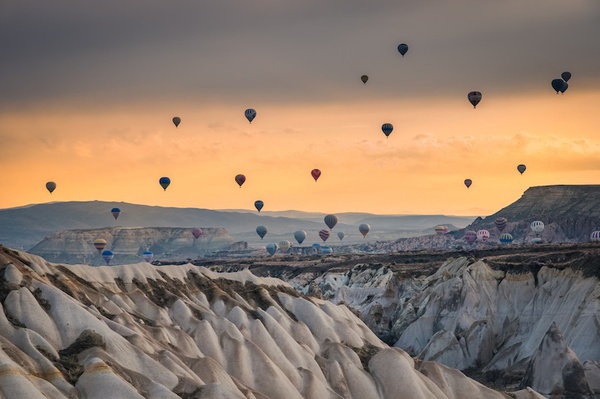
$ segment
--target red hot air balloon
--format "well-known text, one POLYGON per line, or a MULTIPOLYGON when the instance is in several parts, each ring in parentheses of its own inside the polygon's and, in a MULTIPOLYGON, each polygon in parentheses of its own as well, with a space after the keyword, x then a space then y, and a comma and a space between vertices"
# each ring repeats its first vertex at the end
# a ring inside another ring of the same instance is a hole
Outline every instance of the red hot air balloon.
POLYGON ((313 169, 311 172, 312 177, 314 178, 315 182, 318 180, 321 175, 321 171, 318 169, 313 169))
POLYGON ((470 179, 465 179, 464 182, 465 185, 468 189, 472 184, 472 180, 470 179))
POLYGON ((318 231, 319 236, 323 241, 324 242, 328 239, 330 235, 330 231, 325 229, 318 231))
POLYGON ((198 228, 194 228, 192 231, 192 234, 195 239, 197 239, 201 237, 203 233, 203 231, 202 230, 198 228))
POLYGON ((235 176, 235 180, 236 182, 240 187, 240 189, 246 180, 246 178, 243 174, 239 174, 235 176))

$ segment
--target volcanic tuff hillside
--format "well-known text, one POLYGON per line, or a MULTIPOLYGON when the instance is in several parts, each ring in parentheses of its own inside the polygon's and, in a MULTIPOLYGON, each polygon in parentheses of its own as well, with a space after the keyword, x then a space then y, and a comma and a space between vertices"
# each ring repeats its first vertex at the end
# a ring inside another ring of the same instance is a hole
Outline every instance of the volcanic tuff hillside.
POLYGON ((249 399, 352 398, 445 399, 482 398, 491 399, 524 398, 543 398, 529 388, 509 396, 489 389, 458 372, 435 362, 415 361, 402 350, 385 346, 348 308, 313 298, 303 297, 281 280, 256 277, 247 270, 234 273, 217 273, 191 265, 153 267, 147 263, 111 267, 63 266, 49 263, 38 257, 0 246, 0 398, 55 399, 138 399, 142 398, 161 399, 249 399))
POLYGON ((557 185, 532 187, 526 190, 520 199, 492 215, 478 219, 465 229, 473 230, 488 229, 493 236, 497 235, 497 230, 494 226, 494 222, 497 217, 505 217, 509 222, 505 230, 513 235, 518 242, 533 237, 530 227, 530 223, 536 220, 543 221, 546 227, 542 235, 542 240, 554 242, 569 241, 584 242, 589 240, 591 232, 600 227, 600 185, 557 185))
POLYGON ((155 259, 171 259, 175 257, 179 259, 195 259, 210 252, 233 249, 245 249, 245 243, 236 244, 224 228, 202 228, 203 235, 199 239, 194 239, 191 228, 131 228, 115 227, 101 229, 61 231, 50 236, 32 248, 29 252, 44 257, 47 261, 74 264, 105 265, 105 261, 93 245, 94 239, 101 238, 107 241, 106 249, 112 250, 116 256, 110 262, 114 265, 140 262, 142 253, 148 250, 155 254, 155 259))

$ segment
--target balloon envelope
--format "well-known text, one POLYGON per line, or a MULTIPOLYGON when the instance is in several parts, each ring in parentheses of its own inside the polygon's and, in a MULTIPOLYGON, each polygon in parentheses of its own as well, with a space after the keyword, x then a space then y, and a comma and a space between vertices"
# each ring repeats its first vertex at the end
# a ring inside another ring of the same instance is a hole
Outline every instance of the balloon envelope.
POLYGON ((245 110, 244 114, 247 119, 251 124, 253 120, 254 120, 257 114, 255 110, 251 108, 245 110))
POLYGON ((176 116, 177 117, 173 117, 172 122, 173 120, 173 123, 177 128, 181 122, 181 118, 176 116))
POLYGON ((476 232, 471 230, 466 230, 463 236, 463 240, 468 244, 470 245, 474 243, 477 239, 477 234, 476 232))
POLYGON ((117 219, 120 214, 121 210, 118 208, 113 208, 112 207, 111 212, 115 220, 117 219))
POLYGON ((362 237, 366 237, 366 236, 370 230, 370 225, 365 223, 364 224, 360 224, 358 229, 361 234, 364 236, 362 237))
POLYGON ((512 242, 513 241, 513 237, 512 235, 508 233, 505 233, 500 236, 500 242, 504 244, 507 244, 512 242))
POLYGON ((472 180, 470 179, 465 179, 464 182, 465 185, 468 189, 472 184, 472 180))
POLYGON ((485 242, 489 240, 490 234, 488 230, 478 230, 476 234, 477 234, 477 240, 481 242, 485 242))
POLYGON ((300 245, 306 239, 307 235, 306 231, 302 230, 299 230, 294 233, 294 237, 300 245))
POLYGON ((337 216, 333 215, 334 214, 329 214, 324 217, 324 221, 327 226, 331 229, 336 225, 338 221, 337 216))
POLYGON ((153 258, 153 252, 149 251, 144 251, 142 255, 142 258, 147 262, 151 262, 151 261, 153 258))
POLYGON ((361 77, 361 81, 365 84, 366 84, 369 78, 367 75, 362 75, 361 77))
POLYGON ((318 169, 313 169, 311 172, 311 176, 314 178, 315 182, 318 180, 321 175, 321 171, 318 169))
POLYGON ((246 179, 245 175, 241 174, 237 174, 235 177, 235 180, 238 185, 239 185, 240 189, 241 187, 244 183, 246 180, 246 179))
POLYGON ((322 246, 320 249, 322 254, 331 254, 333 251, 333 249, 329 246, 322 246))
POLYGON ((400 44, 399 44, 397 48, 399 52, 402 56, 403 58, 406 53, 407 53, 408 49, 408 45, 404 43, 400 44))
POLYGON ((554 90, 555 90, 558 95, 559 92, 563 92, 567 89, 563 86, 565 85, 569 86, 568 85, 563 79, 559 78, 558 79, 554 79, 551 81, 551 85, 554 90))
POLYGON ((571 77, 572 76, 570 72, 566 71, 561 74, 561 78, 566 82, 568 82, 568 81, 571 77))
POLYGON ((600 231, 593 231, 590 236, 590 240, 593 242, 600 242, 600 231))
POLYGON ((522 174, 524 173, 526 169, 526 165, 522 164, 520 164, 517 166, 517 170, 522 174))
POLYGON ((345 236, 344 232, 341 232, 341 231, 337 233, 337 235, 341 242, 342 239, 343 241, 344 236, 345 236))
POLYGON ((328 239, 330 235, 330 231, 329 230, 323 229, 318 232, 319 236, 322 240, 324 242, 328 239))
POLYGON ((255 209, 256 208, 259 213, 264 206, 264 202, 262 200, 258 200, 254 202, 255 209))
POLYGON ((447 226, 439 225, 435 227, 435 230, 436 234, 441 235, 445 234, 448 232, 448 228, 447 226))
POLYGON ((391 133, 392 133, 393 129, 393 125, 390 123, 384 123, 381 128, 383 132, 388 138, 391 133))
POLYGON ((543 222, 541 221, 533 221, 530 226, 533 232, 537 234, 539 234, 544 230, 545 226, 543 222))
POLYGON ((267 228, 264 226, 258 226, 256 229, 256 233, 258 234, 261 239, 262 240, 267 233, 267 228))
POLYGON ((266 248, 267 252, 271 255, 274 255, 278 248, 278 245, 276 244, 274 244, 270 243, 272 244, 267 244, 266 248))
POLYGON ((481 100, 482 98, 482 93, 478 91, 472 91, 468 93, 468 99, 469 101, 473 106, 475 109, 477 105, 481 100))
POLYGON ((105 250, 101 252, 101 255, 105 261, 107 265, 109 264, 110 260, 112 260, 114 256, 113 252, 109 250, 105 250))
POLYGON ((503 217, 498 217, 494 222, 495 225, 497 229, 501 232, 504 230, 507 224, 507 219, 503 217))
POLYGON ((279 242, 278 246, 281 252, 287 252, 291 246, 291 245, 290 241, 286 240, 283 240, 279 242))
POLYGON ((159 179, 159 183, 164 190, 166 191, 167 187, 169 186, 171 182, 170 178, 166 177, 162 177, 159 179))
POLYGON ((96 249, 97 249, 100 254, 105 247, 106 247, 107 243, 107 241, 101 238, 99 239, 94 240, 93 244, 96 249))
POLYGON ((45 184, 46 188, 52 195, 52 193, 56 188, 56 183, 52 181, 50 181, 45 184))
POLYGON ((198 228, 194 228, 192 231, 192 234, 195 239, 197 239, 202 236, 203 232, 202 230, 198 228))

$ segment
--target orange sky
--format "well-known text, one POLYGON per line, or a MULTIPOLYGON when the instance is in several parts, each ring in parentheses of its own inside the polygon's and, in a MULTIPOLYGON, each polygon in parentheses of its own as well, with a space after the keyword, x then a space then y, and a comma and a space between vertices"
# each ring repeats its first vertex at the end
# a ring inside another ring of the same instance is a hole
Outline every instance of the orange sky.
POLYGON ((291 209, 328 212, 357 211, 394 214, 409 213, 472 215, 490 214, 516 200, 528 186, 553 184, 596 184, 600 175, 600 117, 596 107, 600 102, 600 93, 572 90, 563 95, 544 92, 511 97, 486 96, 475 111, 467 102, 466 96, 408 101, 360 101, 314 105, 298 104, 283 106, 267 103, 255 105, 258 115, 251 125, 244 119, 242 104, 174 104, 170 107, 149 102, 125 109, 123 104, 95 109, 78 108, 76 113, 61 104, 2 115, 1 124, 12 132, 9 141, 5 142, 0 164, 4 172, 3 193, 0 204, 4 208, 51 201, 96 200, 121 201, 151 205, 219 209, 252 209, 255 199, 263 199, 266 211, 291 209), (391 122, 396 128, 387 140, 381 131, 381 123, 391 122), (172 184, 165 193, 158 184, 160 176, 170 176, 172 184), (248 179, 241 190, 234 181, 234 175, 244 173, 248 179), (309 175, 312 168, 320 168, 323 174, 316 184, 309 175), (59 186, 51 196, 43 186, 49 179, 59 186), (177 130, 170 121, 175 114, 183 119, 177 130), (522 177, 515 168, 521 162, 528 166, 522 177), (470 177, 474 184, 467 190, 462 181, 470 177))

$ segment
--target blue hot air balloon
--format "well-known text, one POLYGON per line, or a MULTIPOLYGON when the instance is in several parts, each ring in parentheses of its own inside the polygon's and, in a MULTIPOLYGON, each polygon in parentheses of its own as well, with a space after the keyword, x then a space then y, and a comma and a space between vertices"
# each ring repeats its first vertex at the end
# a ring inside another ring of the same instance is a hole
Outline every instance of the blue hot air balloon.
POLYGON ((115 207, 111 209, 111 212, 115 220, 118 218, 121 212, 121 210, 120 209, 115 207))
POLYGON ((468 93, 468 99, 469 101, 473 106, 475 109, 477 105, 481 100, 482 98, 482 93, 478 91, 472 91, 468 93))
POLYGON ((559 91, 560 93, 564 93, 567 89, 568 87, 568 83, 561 78, 557 78, 559 79, 554 79, 551 81, 551 85, 558 95, 559 91))
POLYGON ((267 233, 267 228, 264 226, 258 226, 256 229, 256 233, 260 236, 261 240, 262 240, 267 233))
POLYGON ((408 50, 408 45, 404 43, 400 44, 399 44, 397 48, 399 53, 404 57, 408 50))
POLYGON ((147 262, 151 262, 153 258, 153 252, 149 251, 144 251, 142 254, 142 258, 147 262))
POLYGON ((388 138, 391 133, 392 133, 393 129, 393 125, 390 123, 384 123, 381 128, 383 132, 388 138))
POLYGON ((114 257, 114 253, 112 251, 108 250, 104 250, 101 254, 102 257, 105 261, 107 265, 108 265, 113 258, 114 257))
POLYGON ((566 82, 568 82, 571 77, 572 76, 570 72, 566 71, 561 74, 561 78, 566 82))
POLYGON ((526 169, 526 165, 522 164, 520 164, 517 166, 517 170, 522 174, 524 173, 526 169))
POLYGON ((300 245, 306 239, 307 235, 306 231, 302 230, 299 230, 294 233, 294 237, 300 245))
POLYGON ((256 201, 255 201, 254 205, 258 212, 262 211, 261 210, 264 206, 264 202, 262 200, 258 200, 256 201))
POLYGON ((500 236, 500 242, 504 244, 508 244, 512 243, 513 239, 513 237, 512 235, 508 233, 505 233, 500 236))
POLYGON ((246 109, 244 113, 245 116, 251 124, 253 120, 254 120, 257 114, 255 110, 251 108, 247 109, 246 109))
POLYGON ((274 255, 278 248, 278 246, 277 244, 269 243, 271 244, 267 244, 266 249, 267 251, 271 256, 274 255))
POLYGON ((162 177, 159 179, 159 183, 164 190, 166 191, 167 187, 169 186, 171 182, 170 178, 166 177, 162 177))

